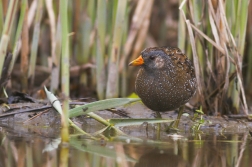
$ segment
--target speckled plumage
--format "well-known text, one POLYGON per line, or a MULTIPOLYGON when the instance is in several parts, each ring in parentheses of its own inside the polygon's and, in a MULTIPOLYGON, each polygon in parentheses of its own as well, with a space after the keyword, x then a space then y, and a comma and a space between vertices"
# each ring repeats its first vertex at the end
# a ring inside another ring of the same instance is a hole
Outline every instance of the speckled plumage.
POLYGON ((142 51, 141 54, 145 64, 142 64, 136 78, 135 86, 136 92, 142 100, 145 105, 149 108, 155 111, 168 111, 173 110, 188 102, 190 98, 194 95, 197 86, 195 74, 193 65, 186 55, 182 53, 180 49, 171 47, 151 47, 153 48, 148 48, 142 51))

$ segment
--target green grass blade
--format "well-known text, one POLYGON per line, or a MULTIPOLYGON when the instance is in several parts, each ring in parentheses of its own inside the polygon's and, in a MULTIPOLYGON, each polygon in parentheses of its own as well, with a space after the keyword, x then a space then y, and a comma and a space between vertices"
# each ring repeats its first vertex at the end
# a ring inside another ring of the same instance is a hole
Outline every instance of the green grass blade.
POLYGON ((28 77, 31 77, 32 85, 34 81, 35 70, 37 57, 37 55, 38 48, 40 33, 40 28, 42 16, 43 10, 43 1, 41 0, 39 0, 38 3, 35 19, 35 22, 33 35, 31 47, 31 54, 29 68, 28 77))
MULTIPOLYGON (((44 90, 46 94, 48 99, 56 111, 62 116, 64 116, 63 113, 60 101, 58 100, 54 94, 48 91, 46 87, 44 87, 44 90)), ((92 139, 93 137, 91 135, 85 132, 71 121, 69 118, 68 121, 70 125, 71 126, 75 128, 76 130, 85 135, 87 135, 91 137, 92 139)))
POLYGON ((18 26, 16 31, 15 42, 13 52, 13 56, 10 67, 9 68, 8 73, 11 74, 12 70, 14 66, 14 65, 20 46, 19 47, 21 40, 20 42, 20 38, 23 26, 25 16, 27 8, 28 2, 27 0, 22 0, 21 7, 20 15, 18 23, 18 26))
POLYGON ((105 71, 105 60, 104 62, 105 56, 105 44, 106 26, 106 1, 104 0, 98 0, 97 11, 97 26, 96 45, 96 72, 97 88, 97 92, 99 99, 104 99, 106 81, 105 76, 106 76, 105 71))
POLYGON ((3 4, 3 1, 0 1, 0 32, 2 32, 3 31, 4 19, 3 4))
MULTIPOLYGON (((71 138, 70 143, 71 146, 81 151, 87 152, 90 153, 104 157, 112 158, 114 159, 118 158, 118 153, 116 151, 106 147, 92 144, 81 141, 76 138, 71 138)), ((126 156, 126 159, 127 161, 136 162, 134 159, 126 156)))
POLYGON ((120 56, 120 50, 122 42, 123 27, 125 20, 125 14, 126 10, 127 2, 126 0, 121 0, 119 1, 118 2, 116 16, 114 30, 112 45, 111 55, 110 55, 108 71, 107 87, 106 92, 106 98, 109 98, 118 97, 119 91, 118 93, 119 88, 118 83, 119 85, 119 76, 118 72, 119 68, 118 68, 120 56))
POLYGON ((15 16, 16 11, 18 2, 19 1, 11 0, 9 3, 8 9, 3 28, 3 30, 0 43, 0 74, 2 73, 2 69, 4 61, 6 54, 7 47, 9 43, 11 34, 10 35, 12 27, 15 16))
POLYGON ((116 127, 127 126, 136 125, 140 125, 144 123, 151 123, 149 124, 160 123, 171 122, 175 120, 169 119, 109 119, 108 121, 111 125, 116 127))
POLYGON ((91 112, 95 112, 95 111, 107 109, 116 107, 120 106, 134 102, 141 100, 138 98, 111 98, 113 99, 108 99, 94 102, 81 106, 75 108, 70 110, 69 113, 69 118, 78 116, 86 114, 91 112))
MULTIPOLYGON (((98 115, 92 112, 88 112, 90 113, 87 113, 87 115, 99 122, 108 127, 110 127, 115 130, 118 134, 125 134, 120 130, 118 129, 113 126, 111 126, 111 124, 109 122, 98 115)), ((98 133, 97 131, 96 133, 98 133)))
POLYGON ((70 74, 69 70, 70 64, 69 60, 70 56, 69 47, 69 41, 68 18, 68 11, 67 13, 68 7, 68 2, 67 0, 64 0, 60 1, 60 18, 62 31, 61 32, 62 41, 61 64, 61 82, 62 88, 61 86, 63 97, 65 97, 62 103, 63 105, 62 110, 63 108, 63 117, 61 120, 62 129, 61 130, 61 137, 63 142, 68 142, 69 140, 68 120, 69 102, 68 100, 70 92, 69 91, 70 74))

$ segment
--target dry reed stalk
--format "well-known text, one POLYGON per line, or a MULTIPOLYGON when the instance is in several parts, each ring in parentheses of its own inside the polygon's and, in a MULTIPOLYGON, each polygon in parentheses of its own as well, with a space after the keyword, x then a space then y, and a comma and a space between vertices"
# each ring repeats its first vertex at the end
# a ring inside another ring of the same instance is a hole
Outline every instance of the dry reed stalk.
POLYGON ((200 73, 201 73, 200 70, 199 62, 196 49, 195 45, 195 41, 193 33, 191 24, 189 20, 187 20, 184 12, 182 9, 183 7, 182 5, 186 3, 184 2, 182 2, 182 4, 179 8, 182 14, 183 18, 186 23, 188 30, 189 35, 191 43, 191 45, 193 52, 193 58, 195 59, 193 59, 195 70, 196 77, 197 81, 198 89, 199 96, 203 98, 200 98, 201 100, 202 105, 204 105, 204 95, 203 97, 202 79, 200 73))
POLYGON ((139 0, 137 6, 135 10, 132 18, 131 25, 126 42, 124 46, 123 55, 120 61, 120 68, 119 66, 120 71, 122 70, 125 65, 125 63, 131 51, 132 51, 134 42, 137 37, 137 36, 143 25, 143 21, 145 20, 146 16, 147 15, 152 11, 147 8, 146 10, 146 8, 148 5, 153 3, 153 1, 151 1, 139 0))
MULTIPOLYGON (((27 92, 28 84, 28 67, 29 61, 28 57, 29 51, 29 30, 27 22, 28 14, 28 9, 27 7, 24 16, 24 22, 22 30, 22 43, 21 58, 21 62, 20 69, 22 78, 21 79, 22 88, 22 92, 27 92)), ((13 61, 14 63, 14 60, 13 61)))
MULTIPOLYGON (((233 102, 233 106, 237 112, 239 107, 240 101, 240 93, 241 95, 245 114, 248 114, 247 109, 248 111, 245 95, 244 88, 242 82, 242 78, 241 69, 244 46, 240 47, 240 43, 244 45, 244 34, 246 22, 242 22, 239 31, 237 29, 237 25, 234 30, 229 27, 233 26, 229 24, 227 20, 230 16, 226 15, 226 11, 225 7, 231 4, 226 4, 222 1, 218 1, 208 0, 207 4, 206 14, 208 14, 209 20, 208 24, 211 28, 210 29, 212 34, 206 34, 202 31, 206 30, 206 24, 202 24, 202 20, 205 16, 203 12, 199 18, 199 10, 206 6, 206 3, 200 8, 197 3, 191 1, 183 0, 179 8, 184 19, 186 21, 193 52, 195 69, 196 74, 200 91, 199 92, 200 97, 203 97, 207 92, 211 92, 211 89, 214 89, 213 85, 208 86, 206 90, 202 90, 204 84, 203 79, 207 79, 209 84, 211 84, 211 79, 205 77, 210 76, 212 76, 214 83, 220 88, 219 93, 221 100, 218 102, 219 108, 225 108, 221 106, 226 103, 228 96, 232 97, 233 102), (234 71, 236 71, 238 83, 238 90, 234 90, 234 81, 231 81, 229 77, 234 71), (189 9, 189 16, 193 21, 193 23, 188 20, 182 8, 187 2, 189 9), (202 69, 202 74, 200 71, 197 54, 201 56, 203 59, 200 58, 200 65, 202 67, 206 64, 208 68, 206 69, 202 69), (208 47, 203 43, 198 43, 202 36, 208 43, 208 47), (235 35, 239 37, 240 42, 237 44, 233 35, 235 35), (225 81, 223 87, 220 87, 223 81, 225 81), (209 35, 213 36, 215 40, 212 40, 209 35), (191 29, 192 28, 196 34, 194 35, 191 29), (214 74, 217 69, 218 73, 214 74), (215 47, 210 48, 211 45, 215 47), (202 47, 205 50, 201 50, 202 47), (205 76, 205 72, 208 75, 205 76), (204 55, 205 53, 205 57, 202 57, 204 55), (241 34, 241 37, 238 35, 241 34)), ((246 8, 244 4, 239 1, 238 14, 242 6, 245 11, 237 15, 242 15, 246 18, 246 8)), ((201 101, 203 106, 209 105, 212 102, 207 99, 206 103, 201 101)), ((232 18, 236 18, 236 16, 232 18)), ((218 98, 217 96, 214 98, 218 98)), ((214 110, 216 111, 216 107, 214 110)))
MULTIPOLYGON (((52 0, 47 0, 45 1, 46 3, 46 7, 49 19, 50 30, 51 44, 51 54, 52 60, 56 60, 55 50, 56 50, 56 23, 55 15, 54 13, 52 0)), ((49 64, 49 67, 52 68, 52 64, 49 64)))
POLYGON ((51 57, 50 55, 51 61, 49 61, 49 65, 48 65, 51 70, 51 74, 50 91, 53 92, 58 89, 59 83, 59 70, 60 66, 59 65, 60 63, 59 59, 60 51, 58 51, 62 48, 56 47, 62 44, 57 44, 60 42, 59 35, 60 30, 58 29, 57 33, 56 30, 56 21, 54 12, 53 7, 53 1, 51 0, 46 0, 46 7, 49 19, 51 43, 51 57))
POLYGON ((148 32, 150 21, 150 17, 152 12, 152 8, 153 6, 154 0, 149 0, 147 4, 146 2, 144 8, 145 9, 144 16, 141 26, 141 31, 139 31, 136 37, 134 46, 131 48, 134 48, 130 50, 132 50, 131 59, 133 59, 137 57, 141 51, 148 32))

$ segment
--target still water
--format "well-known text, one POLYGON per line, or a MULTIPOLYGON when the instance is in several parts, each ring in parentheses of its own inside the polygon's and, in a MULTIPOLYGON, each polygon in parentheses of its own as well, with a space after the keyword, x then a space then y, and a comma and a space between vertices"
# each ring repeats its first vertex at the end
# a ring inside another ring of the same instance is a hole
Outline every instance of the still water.
POLYGON ((77 167, 166 167, 182 167, 186 166, 199 167, 248 167, 252 166, 252 140, 249 132, 231 133, 203 133, 195 134, 181 133, 178 135, 167 134, 163 132, 157 140, 156 132, 150 133, 143 132, 143 128, 130 129, 126 129, 127 133, 135 133, 134 137, 124 136, 122 135, 111 137, 100 135, 95 140, 84 136, 72 135, 70 141, 69 146, 60 146, 60 138, 54 137, 49 137, 37 131, 32 131, 22 132, 6 127, 0 125, 0 139, 1 143, 0 150, 0 167, 56 167, 63 163, 67 163, 68 166, 77 167), (65 160, 59 154, 65 151, 67 156, 65 160))

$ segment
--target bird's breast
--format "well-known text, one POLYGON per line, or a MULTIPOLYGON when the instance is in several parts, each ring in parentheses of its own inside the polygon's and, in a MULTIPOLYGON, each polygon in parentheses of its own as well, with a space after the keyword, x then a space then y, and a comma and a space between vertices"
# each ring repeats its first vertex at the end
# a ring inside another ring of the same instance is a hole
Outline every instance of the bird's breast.
POLYGON ((185 77, 184 79, 175 74, 174 72, 172 76, 171 73, 167 73, 167 69, 165 72, 161 71, 155 72, 149 72, 141 68, 137 76, 135 85, 136 91, 136 92, 142 100, 145 105, 151 109, 155 111, 168 111, 173 110, 179 107, 183 104, 188 101, 192 94, 188 92, 190 88, 190 81, 186 78, 185 77))

